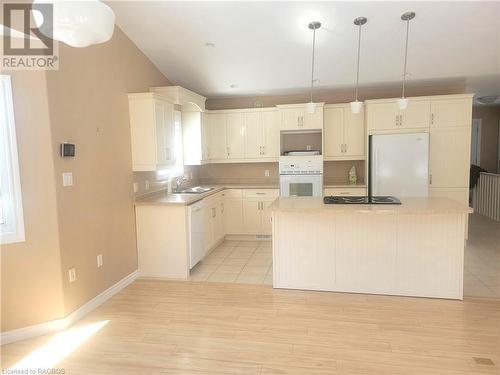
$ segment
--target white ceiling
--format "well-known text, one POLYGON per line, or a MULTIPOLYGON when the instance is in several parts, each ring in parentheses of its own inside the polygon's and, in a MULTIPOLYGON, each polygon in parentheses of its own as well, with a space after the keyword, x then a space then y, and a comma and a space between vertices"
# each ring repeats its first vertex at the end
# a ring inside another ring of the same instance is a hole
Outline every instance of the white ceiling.
POLYGON ((319 20, 324 24, 317 34, 316 75, 319 88, 349 87, 353 85, 356 72, 357 30, 351 21, 358 16, 367 16, 368 22, 363 28, 360 82, 364 85, 399 82, 402 77, 405 23, 399 19, 402 13, 409 10, 416 11, 416 18, 410 23, 410 32, 408 69, 411 80, 440 80, 454 78, 462 78, 472 82, 479 95, 500 94, 500 2, 223 2, 157 2, 130 1, 108 3, 115 12, 118 25, 172 82, 209 97, 221 96, 274 94, 305 91, 309 85, 310 75, 312 31, 307 28, 308 21, 319 20), (215 43, 215 47, 206 47, 205 43, 215 43), (490 83, 497 78, 498 86, 490 83))

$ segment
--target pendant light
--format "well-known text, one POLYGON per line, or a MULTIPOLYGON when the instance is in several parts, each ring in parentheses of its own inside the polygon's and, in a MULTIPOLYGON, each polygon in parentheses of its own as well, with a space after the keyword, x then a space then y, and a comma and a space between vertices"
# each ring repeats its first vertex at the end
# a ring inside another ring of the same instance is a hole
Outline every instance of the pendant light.
POLYGON ((408 98, 405 97, 405 88, 407 73, 407 61, 408 51, 409 29, 409 25, 410 21, 415 17, 415 12, 408 11, 402 14, 400 19, 406 22, 406 40, 405 47, 404 70, 403 78, 402 93, 402 97, 398 101, 398 106, 400 110, 405 110, 408 105, 408 98))
POLYGON ((359 82, 360 59, 361 34, 361 29, 363 25, 367 23, 367 17, 358 17, 354 20, 353 24, 359 27, 358 36, 358 44, 357 67, 356 84, 355 95, 355 101, 350 103, 351 107, 351 111, 354 115, 360 113, 363 103, 358 100, 359 82))
POLYGON ((316 30, 320 28, 321 27, 321 23, 317 21, 314 21, 309 23, 308 28, 314 31, 313 32, 312 53, 311 77, 310 100, 310 101, 307 105, 307 111, 310 115, 311 114, 315 113, 316 109, 316 103, 313 102, 313 98, 314 78, 314 74, 315 52, 315 40, 316 30))
POLYGON ((33 4, 51 4, 53 10, 52 29, 49 34, 44 33, 43 24, 43 15, 39 12, 34 12, 34 18, 36 26, 41 28, 43 33, 55 40, 63 42, 70 46, 80 48, 95 44, 103 43, 111 39, 114 30, 115 22, 115 16, 113 10, 107 5, 101 1, 96 0, 74 1, 52 0, 34 0, 33 4))

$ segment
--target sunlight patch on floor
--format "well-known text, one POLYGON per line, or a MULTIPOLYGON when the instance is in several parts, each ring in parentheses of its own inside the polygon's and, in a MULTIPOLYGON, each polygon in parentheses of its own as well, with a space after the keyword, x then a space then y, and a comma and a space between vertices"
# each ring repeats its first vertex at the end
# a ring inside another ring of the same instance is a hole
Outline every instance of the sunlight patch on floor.
POLYGON ((109 320, 105 320, 79 327, 71 328, 58 333, 48 342, 24 358, 8 370, 44 369, 48 369, 52 368, 81 345, 86 340, 97 332, 109 322, 109 320))

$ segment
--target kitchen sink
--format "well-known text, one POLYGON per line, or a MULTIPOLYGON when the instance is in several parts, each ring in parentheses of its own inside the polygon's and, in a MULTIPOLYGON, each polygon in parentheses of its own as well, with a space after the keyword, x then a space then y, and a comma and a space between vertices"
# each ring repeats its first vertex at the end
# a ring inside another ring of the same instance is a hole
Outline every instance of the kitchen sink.
POLYGON ((200 194, 208 192, 214 189, 215 188, 210 187, 206 187, 196 186, 197 187, 192 187, 188 188, 178 191, 172 192, 175 194, 200 194))

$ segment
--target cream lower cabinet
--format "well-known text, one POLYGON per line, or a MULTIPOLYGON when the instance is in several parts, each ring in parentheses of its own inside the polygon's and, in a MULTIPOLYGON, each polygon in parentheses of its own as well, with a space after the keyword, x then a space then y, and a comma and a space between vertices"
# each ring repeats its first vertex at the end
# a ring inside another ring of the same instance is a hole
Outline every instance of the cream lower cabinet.
POLYGON ((205 247, 205 252, 207 253, 224 238, 225 234, 224 227, 224 221, 225 207, 222 194, 219 193, 206 199, 206 204, 204 208, 205 241, 204 239, 205 247))
POLYGON ((271 216, 269 207, 274 200, 278 197, 279 193, 277 189, 246 189, 244 192, 243 207, 243 225, 245 234, 271 234, 271 216))
POLYGON ((241 189, 229 189, 224 191, 223 195, 224 197, 223 203, 224 211, 224 233, 227 234, 235 235, 243 233, 243 193, 241 189))
POLYGON ((327 105, 324 109, 324 160, 357 160, 365 158, 365 130, 364 113, 354 114, 351 112, 350 105, 341 104, 343 105, 327 105))

